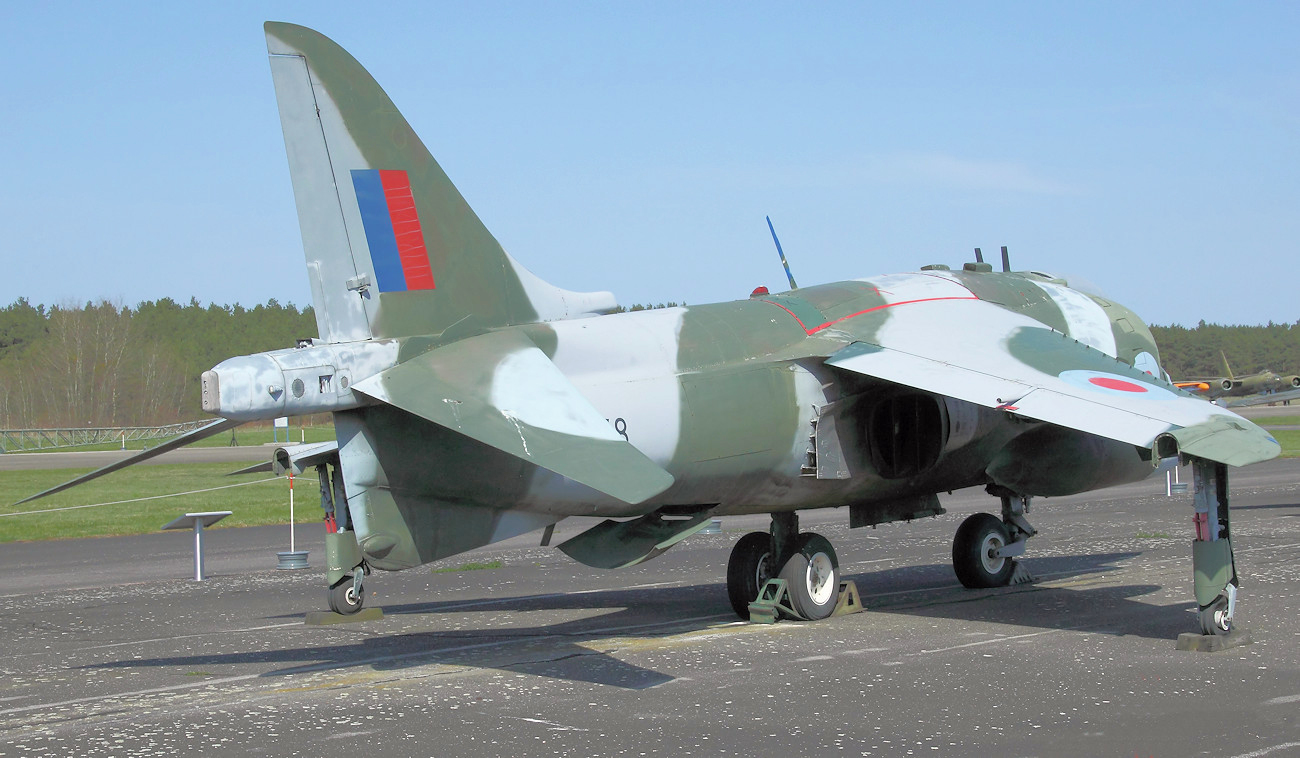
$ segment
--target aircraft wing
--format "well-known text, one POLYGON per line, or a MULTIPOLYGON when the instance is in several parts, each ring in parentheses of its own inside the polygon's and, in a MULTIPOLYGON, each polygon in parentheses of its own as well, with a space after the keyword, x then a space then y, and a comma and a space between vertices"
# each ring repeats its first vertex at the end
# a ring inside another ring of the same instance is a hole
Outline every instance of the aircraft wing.
POLYGON ((1300 389, 1294 389, 1281 392, 1267 393, 1254 395, 1234 400, 1228 403, 1228 407, 1243 407, 1261 405, 1282 402, 1288 402, 1293 400, 1300 399, 1300 389))
POLYGON ((628 503, 638 503, 670 487, 673 477, 620 436, 608 421, 526 335, 517 331, 501 331, 465 339, 425 353, 352 386, 354 390, 489 445, 628 503))
POLYGON ((1281 448, 1269 433, 1225 409, 1179 392, 1168 384, 1027 317, 981 300, 955 300, 913 304, 905 317, 890 318, 875 334, 866 335, 827 358, 828 365, 1150 449, 1165 435, 1173 436, 1183 453, 1237 466, 1277 457, 1281 448))

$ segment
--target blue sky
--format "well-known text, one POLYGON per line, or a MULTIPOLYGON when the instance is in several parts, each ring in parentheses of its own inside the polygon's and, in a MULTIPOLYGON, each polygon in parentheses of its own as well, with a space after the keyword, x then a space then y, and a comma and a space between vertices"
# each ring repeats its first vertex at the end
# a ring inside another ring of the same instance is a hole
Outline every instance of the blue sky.
POLYGON ((7 3, 0 7, 0 99, 4 104, 0 216, 6 273, 0 280, 0 305, 22 297, 46 305, 106 298, 128 304, 161 298, 252 305, 272 298, 305 306, 310 296, 261 25, 267 18, 305 24, 335 39, 373 73, 504 247, 539 276, 568 289, 612 289, 622 302, 710 302, 744 297, 755 285, 785 286, 763 216, 771 214, 797 279, 804 285, 968 260, 1008 244, 1015 267, 1082 276, 1153 323, 1298 321, 1296 240, 1300 238, 1300 5, 1200 3, 493 3, 312 3, 7 3))

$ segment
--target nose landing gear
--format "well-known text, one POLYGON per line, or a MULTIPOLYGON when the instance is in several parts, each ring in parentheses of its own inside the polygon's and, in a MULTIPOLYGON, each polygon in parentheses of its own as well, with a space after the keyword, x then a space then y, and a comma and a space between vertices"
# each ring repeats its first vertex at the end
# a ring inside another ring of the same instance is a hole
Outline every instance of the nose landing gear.
POLYGON ((988 588, 1033 581, 1033 576, 1013 558, 1024 554, 1027 540, 1038 532, 1026 519, 1032 501, 1029 497, 1018 495, 1000 487, 989 486, 989 493, 1000 497, 1002 504, 1002 519, 986 513, 974 514, 962 522, 954 538, 952 550, 953 567, 959 581, 968 588, 988 588))

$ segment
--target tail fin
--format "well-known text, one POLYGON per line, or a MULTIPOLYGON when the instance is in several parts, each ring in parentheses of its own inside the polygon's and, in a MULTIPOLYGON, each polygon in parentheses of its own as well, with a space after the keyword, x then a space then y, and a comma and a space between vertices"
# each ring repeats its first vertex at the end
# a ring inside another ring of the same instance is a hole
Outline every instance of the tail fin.
POLYGON ((574 293, 545 283, 511 258, 477 217, 379 85, 355 59, 331 40, 306 27, 267 21, 265 30, 320 335, 327 342, 440 333, 470 316, 475 326, 492 327, 608 312, 617 306, 612 293, 574 293))
POLYGON ((1225 377, 1229 379, 1235 378, 1233 374, 1228 361, 1226 357, 1226 353, 1221 350, 1221 355, 1225 372, 1225 377))

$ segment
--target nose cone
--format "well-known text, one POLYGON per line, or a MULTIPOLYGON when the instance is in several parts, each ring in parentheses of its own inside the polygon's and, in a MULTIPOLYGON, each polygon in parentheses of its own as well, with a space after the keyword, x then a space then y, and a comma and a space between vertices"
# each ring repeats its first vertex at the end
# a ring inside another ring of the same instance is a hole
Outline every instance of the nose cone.
POLYGON ((226 418, 244 421, 273 418, 284 415, 284 377, 281 368, 272 358, 264 354, 238 357, 226 360, 201 375, 203 411, 226 418))

